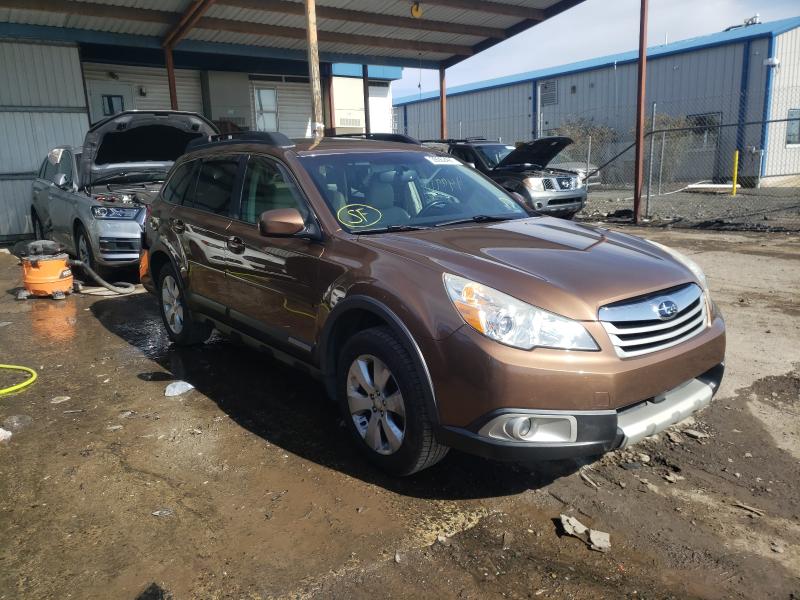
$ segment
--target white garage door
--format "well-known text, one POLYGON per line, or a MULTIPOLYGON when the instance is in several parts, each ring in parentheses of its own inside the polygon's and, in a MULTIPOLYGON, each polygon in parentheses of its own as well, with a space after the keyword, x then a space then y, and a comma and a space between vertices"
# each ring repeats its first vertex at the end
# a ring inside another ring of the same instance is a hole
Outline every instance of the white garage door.
POLYGON ((48 151, 55 146, 65 144, 81 146, 88 124, 87 111, 77 48, 73 46, 9 42, 0 42, 0 240, 16 239, 31 233, 30 206, 32 181, 48 151))
POLYGON ((271 130, 275 121, 279 131, 291 138, 303 138, 311 136, 311 97, 310 84, 306 82, 291 81, 300 78, 273 76, 271 81, 265 78, 252 81, 251 105, 253 112, 253 121, 256 129, 271 130))

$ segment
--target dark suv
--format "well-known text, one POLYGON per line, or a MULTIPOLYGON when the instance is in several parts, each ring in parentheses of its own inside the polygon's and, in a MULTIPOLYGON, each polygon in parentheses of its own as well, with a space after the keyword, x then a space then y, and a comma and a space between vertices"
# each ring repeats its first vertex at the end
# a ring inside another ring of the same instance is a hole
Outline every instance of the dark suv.
POLYGON ((427 140, 422 143, 427 147, 445 151, 469 164, 507 189, 520 194, 527 206, 540 213, 570 219, 585 206, 587 198, 587 177, 585 164, 582 168, 563 152, 574 141, 566 137, 545 137, 528 142, 512 145, 480 138, 472 138, 460 140, 427 140))
POLYGON ((353 438, 369 459, 390 472, 407 475, 439 461, 450 446, 488 457, 511 459, 547 459, 593 455, 634 443, 669 426, 710 402, 722 377, 725 342, 724 323, 711 299, 702 272, 691 260, 653 242, 548 217, 529 215, 508 191, 451 156, 413 145, 352 139, 293 142, 279 134, 220 135, 197 143, 175 164, 146 221, 143 283, 157 295, 168 335, 177 344, 202 343, 215 328, 321 378, 339 404, 353 438))

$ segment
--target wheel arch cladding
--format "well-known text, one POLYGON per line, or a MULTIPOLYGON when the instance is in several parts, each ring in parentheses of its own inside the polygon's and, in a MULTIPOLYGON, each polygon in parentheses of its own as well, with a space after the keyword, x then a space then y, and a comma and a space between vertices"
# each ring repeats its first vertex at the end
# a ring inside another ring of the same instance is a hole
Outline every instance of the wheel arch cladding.
POLYGON ((394 312, 379 301, 366 296, 353 296, 339 302, 328 317, 320 339, 319 360, 327 392, 334 399, 337 394, 337 363, 341 349, 348 338, 359 331, 373 327, 384 326, 389 328, 410 355, 424 382, 426 403, 431 420, 438 425, 439 417, 432 380, 423 355, 419 346, 408 328, 394 312))

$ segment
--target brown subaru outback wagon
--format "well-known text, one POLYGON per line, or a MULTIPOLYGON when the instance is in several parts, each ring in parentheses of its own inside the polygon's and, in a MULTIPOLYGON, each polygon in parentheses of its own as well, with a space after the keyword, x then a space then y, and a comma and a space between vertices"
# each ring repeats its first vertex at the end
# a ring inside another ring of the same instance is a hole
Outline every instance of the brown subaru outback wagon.
POLYGON ((321 378, 343 413, 352 437, 370 460, 393 474, 410 474, 438 462, 451 447, 487 457, 517 460, 591 456, 632 444, 680 420, 712 401, 724 371, 725 328, 700 269, 689 259, 659 244, 598 228, 532 214, 514 196, 456 158, 420 146, 353 139, 293 142, 281 134, 246 133, 200 139, 176 162, 146 221, 143 282, 158 297, 165 326, 175 344, 202 343, 214 328, 321 378))

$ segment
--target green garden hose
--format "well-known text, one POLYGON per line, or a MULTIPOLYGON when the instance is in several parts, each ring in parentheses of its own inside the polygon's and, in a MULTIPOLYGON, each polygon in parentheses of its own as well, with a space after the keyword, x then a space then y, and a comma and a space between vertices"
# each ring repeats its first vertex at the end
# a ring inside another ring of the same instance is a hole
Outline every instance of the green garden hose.
POLYGON ((29 378, 22 382, 5 388, 0 389, 0 396, 13 393, 21 390, 32 384, 36 380, 38 376, 35 370, 27 367, 14 365, 0 364, 0 369, 5 369, 25 372, 30 374, 29 378))

